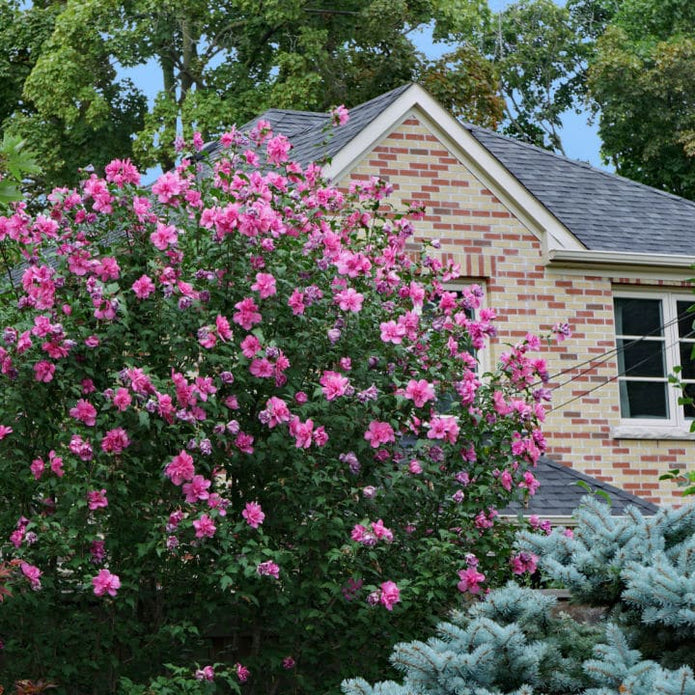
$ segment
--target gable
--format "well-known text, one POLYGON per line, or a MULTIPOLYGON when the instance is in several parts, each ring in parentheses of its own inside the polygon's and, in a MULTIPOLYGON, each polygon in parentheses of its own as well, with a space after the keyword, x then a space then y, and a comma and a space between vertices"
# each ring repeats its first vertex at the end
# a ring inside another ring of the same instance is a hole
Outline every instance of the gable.
POLYGON ((338 182, 347 181, 353 171, 375 147, 392 133, 398 130, 406 120, 415 119, 425 128, 450 155, 464 165, 481 184, 501 201, 503 205, 533 233, 542 244, 545 251, 552 248, 560 248, 570 250, 581 250, 585 248, 568 229, 541 204, 529 192, 500 162, 426 92, 417 85, 411 85, 358 132, 335 156, 325 171, 328 176, 338 182))

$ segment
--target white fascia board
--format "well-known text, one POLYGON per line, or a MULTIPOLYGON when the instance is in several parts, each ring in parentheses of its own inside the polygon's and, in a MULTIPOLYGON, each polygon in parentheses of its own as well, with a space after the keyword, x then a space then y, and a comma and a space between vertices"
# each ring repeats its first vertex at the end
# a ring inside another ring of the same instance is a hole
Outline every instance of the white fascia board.
POLYGON ((543 244, 545 254, 551 248, 557 248, 581 250, 585 248, 569 230, 538 201, 512 174, 430 95, 420 85, 412 85, 342 149, 334 157, 330 165, 324 168, 325 175, 337 182, 346 177, 354 166, 384 138, 411 115, 417 117, 447 149, 467 167, 543 244))
POLYGON ((606 251, 579 249, 550 249, 547 254, 549 267, 555 267, 597 271, 608 276, 619 274, 627 277, 633 273, 638 273, 638 277, 644 277, 645 272, 654 273, 660 276, 666 275, 675 280, 689 280, 695 273, 693 267, 695 263, 695 257, 672 254, 606 251))

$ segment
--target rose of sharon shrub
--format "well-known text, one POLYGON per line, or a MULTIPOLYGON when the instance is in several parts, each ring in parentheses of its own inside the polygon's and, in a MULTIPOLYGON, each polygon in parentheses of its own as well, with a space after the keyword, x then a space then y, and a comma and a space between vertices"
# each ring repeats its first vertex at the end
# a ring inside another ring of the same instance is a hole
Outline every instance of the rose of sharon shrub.
POLYGON ((0 353, 0 549, 10 571, 12 596, 0 608, 3 678, 48 678, 66 692, 111 691, 190 666, 190 683, 209 684, 212 673, 195 665, 226 662, 233 687, 250 692, 327 692, 355 673, 382 677, 390 644, 413 637, 458 600, 467 553, 475 552, 478 592, 510 574, 510 530, 496 515, 512 496, 535 492, 532 466, 545 447, 542 434, 544 362, 530 356, 540 343, 533 336, 508 349, 494 374, 481 375, 474 356, 494 333, 494 312, 481 306, 481 288, 455 285, 459 271, 426 245, 412 252, 417 211, 397 215, 385 205, 390 186, 376 179, 341 191, 323 180, 318 166, 303 168, 289 160, 287 146, 262 123, 247 137, 233 131, 222 138, 223 154, 208 166, 189 158, 147 190, 139 188, 139 175, 128 161, 113 161, 103 179, 92 174, 79 190, 55 190, 45 213, 31 218, 21 205, 0 221, 0 245, 20 250, 25 264, 5 277, 13 300, 3 305, 0 353))

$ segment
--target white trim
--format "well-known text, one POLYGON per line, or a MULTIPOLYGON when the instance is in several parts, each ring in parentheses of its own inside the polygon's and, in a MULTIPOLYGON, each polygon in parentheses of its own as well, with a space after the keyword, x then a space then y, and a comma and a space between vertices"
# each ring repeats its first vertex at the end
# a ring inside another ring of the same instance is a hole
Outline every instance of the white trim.
POLYGON ((556 247, 579 250, 585 248, 570 231, 541 204, 512 174, 430 95, 420 85, 412 85, 335 155, 330 165, 324 168, 324 172, 328 177, 338 181, 347 176, 352 168, 383 139, 411 115, 422 121, 450 152, 476 176, 544 245, 544 250, 556 247))
MULTIPOLYGON (((666 385, 666 403, 669 413, 669 418, 627 418, 621 417, 620 424, 611 430, 613 438, 650 439, 695 440, 695 435, 690 433, 691 419, 685 417, 682 405, 677 404, 680 392, 668 381, 669 375, 674 374, 674 367, 680 366, 680 339, 677 305, 679 301, 693 304, 693 297, 685 292, 669 288, 662 291, 651 288, 645 289, 615 286, 612 293, 614 299, 639 299, 658 300, 661 304, 662 335, 654 338, 663 344, 664 367, 665 371, 664 377, 655 378, 643 377, 626 378, 633 381, 655 381, 666 385)), ((614 315, 614 340, 617 340, 617 323, 614 315)), ((617 382, 620 394, 620 377, 617 382)), ((685 382, 692 384, 692 379, 685 382)))
POLYGON ((695 432, 690 432, 689 429, 673 426, 643 425, 622 424, 611 428, 611 437, 615 439, 663 440, 695 440, 695 432))
POLYGON ((695 261, 695 256, 687 256, 672 254, 604 251, 581 249, 549 249, 548 254, 548 265, 566 268, 578 267, 584 269, 590 268, 605 271, 614 271, 623 272, 630 268, 634 270, 648 269, 652 272, 659 270, 670 274, 677 273, 682 274, 682 279, 686 280, 692 278, 695 261))

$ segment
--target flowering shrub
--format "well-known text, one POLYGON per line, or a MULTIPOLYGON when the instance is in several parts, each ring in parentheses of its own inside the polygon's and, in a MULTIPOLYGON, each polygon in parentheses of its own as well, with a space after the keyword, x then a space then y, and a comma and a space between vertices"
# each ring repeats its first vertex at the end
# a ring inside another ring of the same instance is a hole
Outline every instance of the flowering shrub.
POLYGON ((216 673, 228 664, 226 687, 255 693, 328 692, 348 675, 383 676, 390 644, 416 636, 466 592, 481 592, 511 574, 511 531, 496 511, 514 496, 536 492, 532 468, 545 446, 542 434, 545 364, 530 355, 541 343, 532 336, 508 349, 494 374, 480 375, 474 356, 494 333, 494 311, 482 307, 480 287, 452 288, 459 271, 426 245, 416 254, 411 248, 417 211, 397 215, 387 207, 388 183, 374 180, 341 190, 326 183, 315 165, 303 168, 288 159, 289 142, 262 123, 247 137, 233 131, 222 138, 222 155, 209 165, 191 157, 146 190, 129 161, 113 161, 102 179, 92 174, 79 190, 54 190, 45 213, 31 217, 22 205, 0 220, 0 246, 20 251, 25 264, 4 276, 12 301, 2 304, 0 348, 0 542, 3 590, 13 593, 0 607, 0 671, 8 686, 14 678, 51 679, 62 692, 141 691, 171 674, 186 692, 217 687, 216 673))

